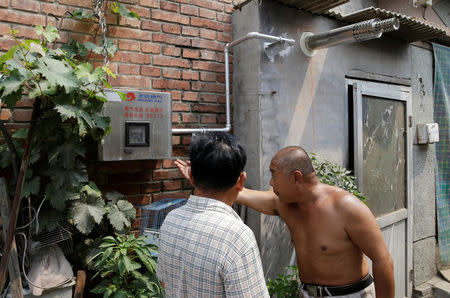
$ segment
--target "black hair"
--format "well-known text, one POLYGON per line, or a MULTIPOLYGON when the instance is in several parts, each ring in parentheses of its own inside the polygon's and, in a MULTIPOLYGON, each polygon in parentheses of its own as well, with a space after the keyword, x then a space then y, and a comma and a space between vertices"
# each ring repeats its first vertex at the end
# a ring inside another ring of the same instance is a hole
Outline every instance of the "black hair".
POLYGON ((239 177, 245 166, 247 158, 245 150, 236 137, 228 133, 222 132, 209 132, 195 135, 191 142, 189 153, 190 153, 191 169, 194 182, 197 187, 203 188, 208 190, 225 191, 235 185, 239 177))

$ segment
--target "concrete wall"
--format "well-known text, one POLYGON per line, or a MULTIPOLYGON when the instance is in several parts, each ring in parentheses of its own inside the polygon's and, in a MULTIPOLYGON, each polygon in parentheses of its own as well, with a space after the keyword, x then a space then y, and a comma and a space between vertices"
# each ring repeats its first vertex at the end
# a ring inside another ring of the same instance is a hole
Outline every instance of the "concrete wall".
MULTIPOLYGON (((416 141, 418 137, 414 136, 413 155, 414 166, 413 170, 414 188, 414 224, 413 229, 414 253, 413 258, 414 280, 414 284, 417 285, 429 280, 436 275, 436 231, 435 227, 436 223, 435 192, 435 145, 418 145, 416 141)), ((427 49, 411 46, 412 82, 412 98, 413 120, 413 129, 417 124, 424 123, 430 123, 434 122, 433 104, 433 52, 427 49)))
MULTIPOLYGON (((295 46, 286 49, 272 60, 263 51, 264 41, 259 41, 251 45, 245 44, 234 50, 234 59, 235 74, 233 81, 234 115, 235 132, 244 142, 249 150, 249 165, 247 169, 251 178, 247 186, 263 189, 269 188, 270 174, 268 170, 271 158, 280 148, 290 145, 299 145, 326 158, 345 166, 349 165, 348 110, 348 101, 346 97, 346 77, 354 73, 374 75, 380 77, 386 76, 394 80, 408 81, 411 77, 411 55, 409 45, 402 41, 386 37, 382 39, 349 45, 343 45, 318 51, 314 58, 308 58, 295 46), (259 59, 248 59, 249 53, 259 57, 259 59)), ((234 13, 233 24, 241 23, 233 28, 234 39, 247 33, 238 28, 250 28, 266 34, 286 36, 297 39, 302 32, 309 31, 316 33, 340 27, 344 24, 322 16, 317 16, 270 1, 265 1, 259 7, 252 3, 234 13), (257 28, 252 27, 248 22, 255 22, 254 15, 258 15, 257 28)), ((263 264, 267 277, 273 277, 282 272, 284 267, 288 265, 292 252, 288 230, 276 216, 261 216, 260 226, 251 226, 259 238, 263 264)))

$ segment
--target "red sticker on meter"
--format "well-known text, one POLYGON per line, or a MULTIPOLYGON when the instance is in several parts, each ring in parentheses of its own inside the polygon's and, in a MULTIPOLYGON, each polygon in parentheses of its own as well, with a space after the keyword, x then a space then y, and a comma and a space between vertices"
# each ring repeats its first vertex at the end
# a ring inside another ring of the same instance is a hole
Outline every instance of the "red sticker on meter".
POLYGON ((136 97, 134 93, 130 92, 126 94, 126 100, 128 101, 132 101, 136 99, 136 97))

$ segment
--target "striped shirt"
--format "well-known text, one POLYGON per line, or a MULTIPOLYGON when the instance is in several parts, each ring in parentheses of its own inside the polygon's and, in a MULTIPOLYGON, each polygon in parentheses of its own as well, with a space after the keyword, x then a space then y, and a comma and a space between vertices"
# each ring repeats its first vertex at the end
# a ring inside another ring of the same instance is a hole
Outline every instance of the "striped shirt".
POLYGON ((159 251, 157 271, 158 278, 165 283, 166 297, 269 297, 263 273, 259 252, 253 232, 243 222, 231 207, 217 200, 192 195, 185 205, 169 213, 161 226, 159 244, 159 251))

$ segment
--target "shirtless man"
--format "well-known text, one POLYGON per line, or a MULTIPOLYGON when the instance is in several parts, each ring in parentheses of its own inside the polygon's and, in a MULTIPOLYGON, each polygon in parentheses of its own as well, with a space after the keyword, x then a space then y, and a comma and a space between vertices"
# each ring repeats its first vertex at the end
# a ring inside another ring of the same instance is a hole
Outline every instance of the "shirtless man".
MULTIPOLYGON (((296 251, 302 297, 321 296, 375 297, 374 288, 369 271, 369 265, 364 255, 368 256, 372 261, 376 297, 394 297, 395 290, 393 268, 393 263, 379 227, 369 208, 348 192, 340 188, 320 183, 315 174, 310 158, 302 148, 291 146, 280 150, 273 158, 270 165, 272 176, 270 184, 274 190, 260 191, 245 189, 241 192, 236 202, 247 206, 265 214, 280 216, 288 226, 296 251)), ((180 169, 184 174, 189 164, 181 161, 176 162, 180 169)))

